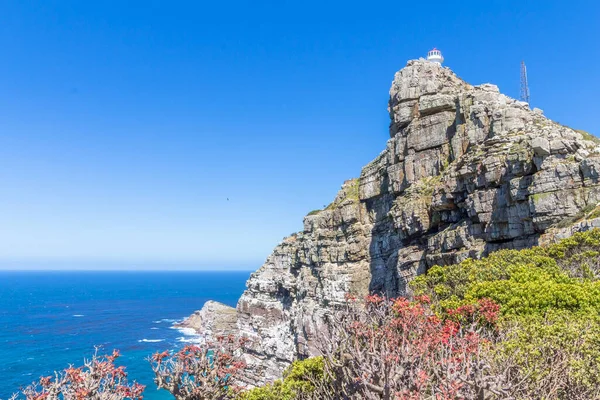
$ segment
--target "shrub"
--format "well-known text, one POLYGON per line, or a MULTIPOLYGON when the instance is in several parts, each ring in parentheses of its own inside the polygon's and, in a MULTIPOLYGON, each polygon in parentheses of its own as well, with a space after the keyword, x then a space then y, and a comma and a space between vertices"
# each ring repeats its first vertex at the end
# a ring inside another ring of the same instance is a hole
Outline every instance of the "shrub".
POLYGON ((418 277, 411 283, 411 288, 416 295, 429 295, 442 310, 472 302, 479 298, 488 297, 501 304, 503 314, 522 314, 543 313, 550 308, 577 311, 588 309, 600 310, 600 282, 595 280, 600 271, 600 230, 594 230, 584 233, 579 233, 554 245, 523 250, 501 250, 479 260, 468 259, 456 265, 432 267, 426 274, 418 277))
POLYGON ((571 278, 565 273, 554 274, 548 271, 526 265, 511 267, 511 275, 509 279, 483 282, 475 282, 470 286, 465 295, 465 300, 469 302, 482 297, 490 298, 502 305, 503 314, 528 315, 543 315, 549 310, 588 311, 600 311, 600 282, 571 278))
POLYGON ((494 346, 489 350, 496 364, 505 366, 508 378, 512 383, 512 395, 519 399, 562 399, 575 400, 600 399, 600 329, 599 316, 587 313, 580 314, 564 311, 550 311, 545 315, 539 315, 523 317, 515 317, 505 321, 494 346))
POLYGON ((442 319, 433 314, 428 304, 429 299, 421 296, 416 303, 405 299, 389 300, 375 295, 367 297, 365 304, 351 301, 347 309, 337 315, 331 326, 331 332, 323 337, 322 351, 324 359, 325 375, 323 380, 315 385, 315 399, 424 399, 487 398, 507 395, 505 377, 497 373, 483 356, 498 315, 498 307, 489 300, 484 300, 476 305, 453 310, 452 318, 442 319))
POLYGON ((230 337, 219 337, 217 342, 203 346, 189 345, 172 354, 167 351, 155 354, 151 359, 152 368, 155 374, 155 382, 159 388, 167 389, 177 400, 225 400, 235 398, 240 389, 236 382, 245 367, 245 363, 240 358, 240 351, 245 345, 245 341, 230 337))
MULTIPOLYGON (((141 399, 145 387, 135 382, 130 385, 127 381, 127 374, 124 367, 115 367, 114 360, 119 357, 119 352, 115 350, 110 356, 99 356, 95 353, 90 360, 84 361, 84 366, 76 368, 71 366, 63 371, 50 376, 40 378, 39 382, 34 382, 20 393, 28 400, 52 400, 59 399, 72 400, 95 399, 109 399, 113 400, 128 399, 141 399)), ((19 395, 14 395, 11 399, 18 399, 19 395)))
POLYGON ((322 357, 314 357, 308 359, 296 361, 284 372, 283 379, 278 380, 273 383, 244 392, 239 396, 239 400, 292 400, 300 398, 311 398, 315 393, 315 382, 323 382, 324 366, 322 357))
POLYGON ((500 305, 502 315, 497 325, 496 335, 486 357, 497 371, 503 365, 511 396, 521 399, 600 399, 600 291, 599 270, 600 230, 576 234, 556 244, 519 251, 500 251, 480 260, 468 260, 453 266, 435 267, 411 283, 413 291, 419 295, 430 295, 434 300, 435 308, 442 318, 451 318, 455 307, 467 307, 482 298, 489 298, 500 305))
POLYGON ((549 257, 555 259, 557 264, 571 276, 578 277, 596 279, 600 279, 600 229, 594 229, 587 232, 577 233, 570 237, 563 240, 556 244, 550 246, 545 250, 549 257))

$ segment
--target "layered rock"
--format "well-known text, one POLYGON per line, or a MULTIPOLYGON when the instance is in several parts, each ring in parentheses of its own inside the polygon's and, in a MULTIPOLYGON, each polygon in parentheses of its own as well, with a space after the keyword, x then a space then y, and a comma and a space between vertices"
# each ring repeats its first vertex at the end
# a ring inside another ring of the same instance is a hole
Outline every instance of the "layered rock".
POLYGON ((531 111, 528 105, 501 94, 496 86, 488 84, 473 86, 463 81, 447 68, 421 60, 414 60, 395 75, 390 91, 390 138, 384 151, 363 169, 359 178, 345 182, 336 199, 325 209, 305 217, 303 231, 289 237, 276 247, 263 266, 251 276, 237 307, 237 332, 252 339, 253 346, 246 356, 253 373, 252 382, 257 384, 276 377, 294 359, 315 354, 317 334, 325 329, 326 315, 343 301, 347 293, 361 295, 371 292, 382 292, 390 296, 406 294, 408 281, 431 266, 455 263, 469 257, 480 257, 499 248, 521 248, 535 245, 547 239, 546 233, 555 226, 581 224, 577 219, 583 210, 595 207, 600 200, 600 148, 591 136, 550 121, 538 110, 531 111))
POLYGON ((215 337, 221 335, 227 335, 236 331, 237 319, 237 313, 235 308, 226 305, 215 301, 207 301, 201 309, 195 312, 183 321, 175 325, 176 327, 189 328, 203 335, 215 337))

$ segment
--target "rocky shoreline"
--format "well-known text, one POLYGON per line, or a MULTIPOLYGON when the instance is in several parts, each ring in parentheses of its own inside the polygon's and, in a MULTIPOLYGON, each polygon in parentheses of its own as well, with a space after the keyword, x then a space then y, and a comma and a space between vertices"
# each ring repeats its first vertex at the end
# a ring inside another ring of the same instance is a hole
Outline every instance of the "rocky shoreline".
POLYGON ((173 325, 177 328, 189 328, 194 330, 195 332, 204 336, 215 337, 221 335, 226 335, 235 331, 236 327, 237 317, 236 309, 218 302, 210 300, 205 303, 201 309, 196 311, 181 322, 173 325))

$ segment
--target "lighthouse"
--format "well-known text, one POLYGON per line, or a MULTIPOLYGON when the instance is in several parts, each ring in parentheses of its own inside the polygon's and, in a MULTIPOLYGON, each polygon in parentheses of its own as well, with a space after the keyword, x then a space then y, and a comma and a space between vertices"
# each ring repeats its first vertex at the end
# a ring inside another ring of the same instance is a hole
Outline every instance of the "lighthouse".
POLYGON ((427 55, 427 59, 428 61, 436 63, 440 65, 443 63, 444 59, 440 50, 433 48, 433 49, 429 51, 427 55))

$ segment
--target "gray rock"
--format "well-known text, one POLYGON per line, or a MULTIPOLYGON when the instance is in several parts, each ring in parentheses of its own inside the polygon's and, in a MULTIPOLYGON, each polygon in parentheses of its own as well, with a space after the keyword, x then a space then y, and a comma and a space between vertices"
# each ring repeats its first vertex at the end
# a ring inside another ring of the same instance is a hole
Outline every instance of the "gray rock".
POLYGON ((194 329, 195 331, 204 335, 211 336, 224 335, 232 333, 236 329, 237 317, 236 309, 218 302, 212 301, 206 301, 202 309, 195 312, 183 321, 174 326, 194 329))
POLYGON ((535 154, 539 156, 545 156, 550 154, 550 143, 546 138, 540 137, 535 137, 531 142, 531 147, 532 147, 535 154))
POLYGON ((434 265, 445 265, 458 262, 468 257, 480 257, 501 248, 519 249, 546 242, 599 223, 578 221, 581 211, 600 201, 598 144, 586 139, 583 134, 548 120, 538 111, 530 111, 528 105, 501 94, 495 85, 472 86, 457 77, 450 69, 422 60, 412 60, 394 76, 389 95, 390 138, 381 154, 363 168, 359 178, 345 182, 335 200, 326 209, 304 218, 304 230, 287 238, 277 246, 261 268, 251 275, 237 308, 235 333, 252 339, 252 349, 245 355, 250 371, 248 382, 256 384, 274 379, 296 358, 317 354, 316 341, 319 335, 327 331, 326 316, 343 303, 347 293, 361 296, 373 291, 393 296, 405 295, 411 279, 434 265), (577 227, 556 233, 556 226, 566 222, 577 227))

